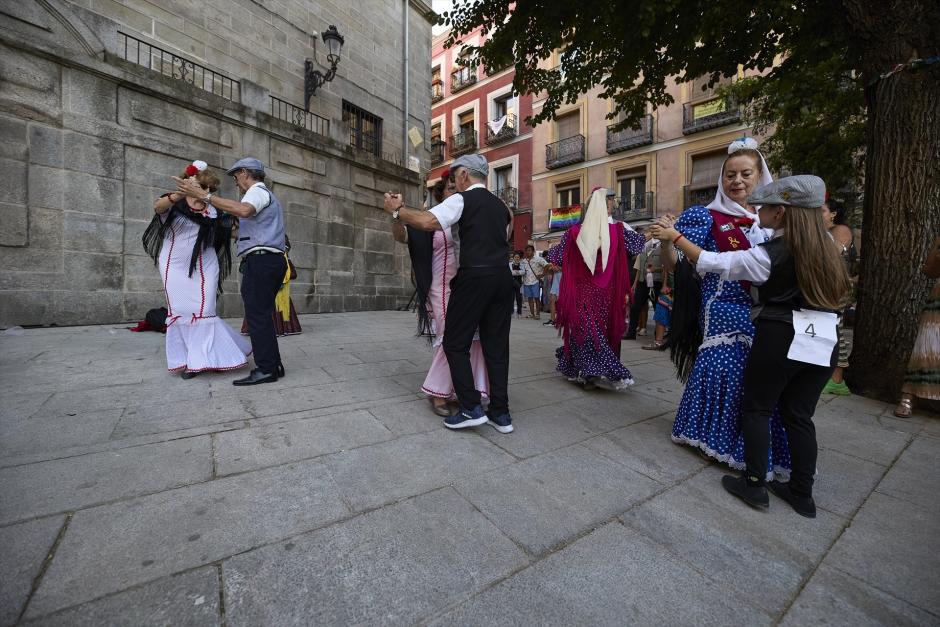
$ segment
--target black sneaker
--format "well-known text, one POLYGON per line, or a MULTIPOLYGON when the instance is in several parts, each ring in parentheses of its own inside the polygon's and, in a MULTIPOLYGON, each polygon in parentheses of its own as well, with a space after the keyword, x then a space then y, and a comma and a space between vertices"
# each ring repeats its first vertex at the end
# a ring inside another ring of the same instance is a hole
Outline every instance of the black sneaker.
POLYGON ((811 496, 805 497, 799 496, 792 493, 788 483, 773 480, 768 485, 769 489, 777 496, 788 503, 799 515, 809 518, 816 518, 816 508, 814 500, 811 496))
POLYGON ((462 407, 457 413, 444 419, 444 426, 451 429, 461 429, 481 425, 488 422, 488 418, 481 405, 478 405, 471 410, 467 410, 462 407))
POLYGON ((490 419, 489 424, 494 428, 501 433, 506 434, 512 433, 514 429, 512 423, 511 417, 509 413, 506 413, 490 419))
POLYGON ((739 498, 749 505, 753 507, 765 509, 769 508, 769 499, 767 488, 763 485, 750 485, 747 481, 744 476, 726 475, 722 477, 722 485, 726 491, 739 498))

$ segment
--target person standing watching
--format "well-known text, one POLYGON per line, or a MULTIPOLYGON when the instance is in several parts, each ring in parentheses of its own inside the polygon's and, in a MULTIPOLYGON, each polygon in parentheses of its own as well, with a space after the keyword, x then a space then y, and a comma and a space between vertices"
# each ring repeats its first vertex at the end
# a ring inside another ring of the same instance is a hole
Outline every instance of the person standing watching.
POLYGON ((545 267, 548 263, 544 258, 535 255, 535 249, 533 245, 527 245, 525 249, 525 256, 522 262, 522 267, 524 271, 523 282, 523 294, 528 302, 530 313, 529 318, 540 319, 540 282, 543 276, 545 267))
POLYGON ((175 178, 180 193, 209 202, 216 208, 239 218, 239 230, 237 244, 237 254, 241 259, 240 269, 242 273, 241 290, 256 367, 247 377, 233 381, 234 385, 241 386, 275 382, 285 375, 279 352, 273 317, 276 296, 287 270, 285 233, 283 211, 279 202, 264 184, 265 174, 262 162, 255 158, 247 157, 238 161, 225 172, 233 178, 236 186, 243 195, 241 201, 215 197, 189 181, 175 178))
POLYGON ((484 187, 489 167, 484 156, 472 154, 457 158, 450 167, 458 192, 427 212, 408 208, 399 194, 385 193, 384 208, 393 218, 417 229, 430 231, 454 227, 459 239, 459 269, 452 282, 443 343, 460 407, 458 413, 444 420, 444 425, 451 429, 460 429, 489 423, 501 433, 511 433, 513 429, 508 402, 509 343, 514 283, 506 258, 513 215, 505 204, 484 187), (480 392, 475 389, 470 358, 470 346, 478 328, 489 380, 490 404, 487 413, 482 409, 480 392))

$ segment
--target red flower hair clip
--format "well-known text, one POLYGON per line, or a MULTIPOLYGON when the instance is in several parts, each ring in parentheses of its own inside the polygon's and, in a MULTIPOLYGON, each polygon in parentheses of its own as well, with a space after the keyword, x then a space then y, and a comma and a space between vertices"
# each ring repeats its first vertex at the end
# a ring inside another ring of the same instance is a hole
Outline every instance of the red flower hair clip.
POLYGON ((207 163, 201 160, 197 160, 189 164, 185 169, 185 173, 187 177, 191 177, 204 170, 207 168, 207 163))

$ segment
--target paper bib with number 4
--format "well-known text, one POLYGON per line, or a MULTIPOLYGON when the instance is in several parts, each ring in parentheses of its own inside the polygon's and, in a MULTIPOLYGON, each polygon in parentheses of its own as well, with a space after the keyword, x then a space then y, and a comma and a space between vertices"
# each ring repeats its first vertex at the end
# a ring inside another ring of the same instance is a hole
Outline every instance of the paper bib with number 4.
POLYGON ((787 356, 791 360, 823 366, 831 366, 832 353, 837 341, 837 314, 811 310, 793 310, 793 317, 794 337, 789 349, 787 356))

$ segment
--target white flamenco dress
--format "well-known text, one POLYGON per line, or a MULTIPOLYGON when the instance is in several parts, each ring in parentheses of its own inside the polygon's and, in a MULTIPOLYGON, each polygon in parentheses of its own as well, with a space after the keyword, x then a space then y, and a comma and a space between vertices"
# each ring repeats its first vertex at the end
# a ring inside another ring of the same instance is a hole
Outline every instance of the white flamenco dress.
POLYGON ((170 372, 186 371, 194 372, 235 370, 246 366, 251 349, 249 341, 237 333, 216 315, 217 290, 220 268, 214 248, 200 251, 193 274, 189 277, 189 268, 194 246, 199 232, 199 225, 182 216, 176 216, 165 234, 158 261, 168 308, 166 340, 167 365, 170 372))

